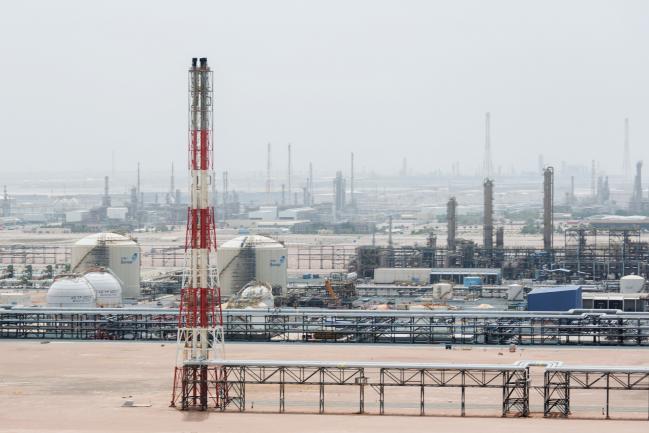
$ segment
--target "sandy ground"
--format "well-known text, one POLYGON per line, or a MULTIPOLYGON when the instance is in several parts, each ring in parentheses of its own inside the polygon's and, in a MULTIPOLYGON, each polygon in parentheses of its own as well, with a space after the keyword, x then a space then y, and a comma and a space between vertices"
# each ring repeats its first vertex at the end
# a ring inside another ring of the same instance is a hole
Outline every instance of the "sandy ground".
MULTIPOLYGON (((378 416, 378 397, 372 389, 366 389, 366 405, 369 415, 354 415, 358 396, 350 389, 326 389, 326 415, 310 414, 317 411, 317 388, 286 389, 286 414, 277 415, 277 386, 248 386, 248 413, 184 413, 168 407, 175 354, 174 344, 97 342, 66 342, 0 341, 0 432, 117 432, 140 431, 163 432, 248 432, 262 429, 266 432, 295 431, 306 432, 391 431, 482 432, 524 431, 529 432, 592 432, 613 428, 617 433, 649 431, 649 424, 646 420, 647 393, 613 393, 611 399, 613 421, 602 421, 603 392, 574 392, 573 410, 577 419, 542 419, 538 413, 542 407, 541 396, 535 391, 531 392, 532 419, 499 418, 500 390, 467 389, 467 417, 459 418, 459 389, 431 389, 426 391, 426 417, 418 417, 418 389, 389 389, 386 394, 386 416, 378 416), (127 398, 150 407, 120 407, 127 398)), ((649 364, 649 351, 633 349, 583 349, 543 348, 523 349, 511 354, 503 348, 460 347, 450 350, 430 346, 306 345, 272 344, 228 344, 227 357, 233 359, 298 359, 483 363, 511 363, 523 359, 559 360, 572 364, 583 363, 639 365, 649 364)), ((540 370, 533 370, 533 384, 541 385, 540 370)))

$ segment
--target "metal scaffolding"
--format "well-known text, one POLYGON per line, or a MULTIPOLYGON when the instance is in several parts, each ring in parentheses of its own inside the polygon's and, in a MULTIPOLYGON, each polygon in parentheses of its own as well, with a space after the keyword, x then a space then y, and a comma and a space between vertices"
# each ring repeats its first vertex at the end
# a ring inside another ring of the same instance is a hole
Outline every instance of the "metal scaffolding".
MULTIPOLYGON (((314 401, 310 396, 317 395, 317 413, 327 413, 327 388, 346 386, 345 396, 357 401, 346 401, 346 406, 358 414, 374 414, 383 415, 400 413, 400 406, 388 406, 390 389, 411 389, 420 391, 415 396, 411 393, 407 400, 400 400, 401 405, 418 407, 419 416, 431 415, 426 410, 428 392, 433 388, 459 389, 459 393, 448 402, 457 405, 459 416, 466 416, 472 408, 467 405, 467 393, 480 394, 480 390, 500 390, 500 416, 526 417, 530 415, 530 391, 535 388, 543 391, 544 417, 569 416, 575 396, 569 392, 573 389, 601 390, 605 402, 603 416, 609 420, 611 412, 610 395, 612 391, 649 391, 649 367, 571 366, 551 361, 544 366, 542 386, 534 386, 529 366, 538 365, 534 361, 512 364, 447 364, 338 361, 225 360, 208 362, 210 388, 223 390, 220 395, 212 395, 210 407, 220 411, 232 410, 242 412, 255 409, 251 401, 260 396, 259 392, 269 387, 277 390, 276 408, 279 413, 290 411, 291 402, 286 393, 287 387, 300 388, 299 412, 305 411, 303 400, 314 401), (379 404, 367 405, 367 389, 376 392, 379 404)), ((625 409, 625 417, 646 414, 649 420, 649 399, 644 409, 625 409)), ((186 364, 189 369, 200 365, 189 360, 186 364)), ((266 392, 262 398, 268 399, 266 392)))
MULTIPOLYGON (((229 310, 223 312, 225 338, 232 341, 355 343, 446 344, 472 344, 499 345, 515 343, 521 345, 610 346, 649 346, 649 313, 617 313, 589 311, 578 313, 495 312, 490 313, 435 311, 372 311, 311 309, 229 310)), ((172 340, 176 338, 178 312, 170 310, 132 309, 93 309, 89 310, 26 308, 15 308, 10 310, 0 310, 0 338, 37 339, 51 339, 172 340)))
MULTIPOLYGON (((546 367, 544 374, 544 416, 556 416, 567 417, 572 413, 571 404, 575 397, 571 395, 571 390, 599 390, 604 392, 604 417, 609 420, 611 410, 610 397, 611 391, 649 391, 649 367, 575 366, 546 367)), ((649 419, 649 400, 647 406, 647 419, 649 419)))
MULTIPOLYGON (((317 388, 318 396, 318 413, 325 413, 326 401, 326 387, 343 386, 356 388, 358 398, 356 414, 370 413, 365 404, 366 389, 372 389, 378 393, 380 415, 386 414, 386 389, 393 387, 419 388, 419 414, 425 416, 426 388, 460 388, 459 408, 461 417, 466 415, 466 391, 472 388, 487 388, 500 389, 502 396, 501 416, 525 416, 529 415, 528 372, 526 367, 511 365, 469 365, 357 362, 280 361, 276 360, 261 361, 228 360, 219 362, 210 362, 209 367, 213 372, 212 376, 221 378, 218 383, 228 397, 213 402, 212 407, 224 411, 231 407, 240 412, 246 411, 249 385, 278 387, 278 413, 286 412, 286 386, 302 385, 304 392, 317 388)), ((195 365, 188 361, 187 366, 195 365)))

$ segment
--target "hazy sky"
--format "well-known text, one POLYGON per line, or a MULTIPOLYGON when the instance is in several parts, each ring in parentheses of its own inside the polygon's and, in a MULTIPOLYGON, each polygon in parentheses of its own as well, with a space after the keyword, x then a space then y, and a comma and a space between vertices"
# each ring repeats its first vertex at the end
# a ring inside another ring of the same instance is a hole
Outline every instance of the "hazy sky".
POLYGON ((139 159, 147 170, 165 169, 173 159, 184 168, 187 124, 187 70, 191 57, 207 56, 214 71, 216 164, 219 171, 264 170, 266 142, 274 143, 274 169, 284 172, 287 142, 294 143, 296 169, 305 169, 311 159, 321 172, 348 167, 349 151, 356 152, 358 167, 392 174, 399 169, 403 156, 415 171, 448 170, 452 162, 460 159, 462 172, 474 171, 482 165, 485 111, 491 111, 494 166, 534 169, 540 152, 547 162, 558 164, 561 159, 586 165, 596 158, 611 174, 622 170, 623 117, 631 118, 631 158, 649 160, 649 2, 616 0, 498 1, 261 0, 257 1, 23 1, 3 2, 0 14, 0 171, 89 169, 109 175, 113 149, 119 171, 133 168, 139 159))

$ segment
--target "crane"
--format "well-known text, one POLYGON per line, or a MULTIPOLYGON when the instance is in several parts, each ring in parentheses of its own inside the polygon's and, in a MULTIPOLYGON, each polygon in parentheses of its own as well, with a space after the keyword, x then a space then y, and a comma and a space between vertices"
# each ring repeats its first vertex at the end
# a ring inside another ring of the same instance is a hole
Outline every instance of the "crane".
POLYGON ((324 285, 331 300, 335 305, 340 305, 340 300, 336 293, 335 292, 331 283, 330 279, 326 279, 324 285))

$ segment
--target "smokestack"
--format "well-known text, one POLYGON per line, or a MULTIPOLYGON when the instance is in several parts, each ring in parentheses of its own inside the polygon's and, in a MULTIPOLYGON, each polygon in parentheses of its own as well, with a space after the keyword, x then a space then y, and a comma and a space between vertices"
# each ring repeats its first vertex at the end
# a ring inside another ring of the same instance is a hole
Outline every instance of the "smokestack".
POLYGON ((141 200, 142 193, 141 192, 141 179, 140 166, 140 162, 137 162, 137 181, 136 192, 138 200, 139 200, 141 204, 143 200, 141 200))
POLYGON ((313 166, 311 162, 309 164, 309 195, 310 199, 309 206, 313 206, 314 205, 313 186, 313 166))
POLYGON ((388 246, 389 248, 393 248, 393 237, 392 239, 393 231, 393 218, 391 214, 389 217, 389 225, 388 242, 388 246))
POLYGON ((596 184, 597 175, 596 164, 595 160, 592 160, 591 165, 591 194, 594 198, 597 195, 596 184))
POLYGON ((575 202, 575 180, 574 176, 571 176, 570 198, 570 204, 574 204, 575 202))
POLYGON ((489 179, 485 179, 483 186, 484 190, 484 200, 483 207, 484 205, 483 218, 483 245, 488 255, 491 255, 493 247, 493 181, 489 179))
POLYGON ((105 175, 104 182, 104 195, 102 201, 102 206, 105 207, 110 207, 111 205, 111 201, 109 193, 109 177, 105 175))
POLYGON ((543 217, 543 236, 544 248, 546 252, 551 252, 553 245, 553 209, 554 187, 554 171, 553 167, 547 167, 544 172, 543 217))
POLYGON ((504 227, 499 227, 496 232, 496 248, 501 249, 505 248, 504 247, 504 227))
POLYGON ((292 185, 291 181, 292 173, 292 147, 290 143, 288 145, 288 191, 289 201, 292 194, 292 185))
POLYGON ((229 178, 228 171, 224 171, 223 174, 223 201, 222 199, 223 207, 223 223, 225 223, 228 216, 229 192, 229 178))
POLYGON ((175 183, 174 168, 174 164, 172 160, 171 165, 170 185, 170 187, 169 194, 172 198, 175 192, 175 183))
POLYGON ((9 198, 6 185, 4 185, 3 190, 3 196, 2 213, 3 217, 9 217, 11 213, 9 198))
POLYGON ((624 129, 624 161, 623 166, 624 176, 626 180, 630 179, 631 173, 630 151, 629 134, 629 122, 628 118, 625 118, 624 129))
POLYGON ((213 208, 209 204, 210 183, 215 183, 211 171, 213 160, 211 149, 212 127, 212 73, 203 56, 200 60, 200 69, 196 69, 196 58, 192 58, 192 67, 189 72, 189 92, 190 100, 189 113, 190 195, 185 242, 186 266, 182 283, 178 322, 177 356, 173 379, 172 408, 178 402, 183 410, 190 409, 207 410, 213 395, 221 395, 225 386, 211 382, 209 361, 223 359, 224 352, 220 289, 214 285, 216 281, 212 274, 216 269, 212 254, 216 249, 216 243, 213 208), (191 383, 187 382, 188 377, 194 378, 191 383))
POLYGON ((355 207, 354 185, 354 154, 355 153, 351 152, 351 159, 350 188, 350 196, 351 194, 350 200, 351 208, 354 209, 355 207))
POLYGON ((631 200, 630 207, 633 212, 642 212, 642 203, 643 199, 642 188, 642 161, 638 161, 636 164, 636 172, 634 182, 634 186, 631 200))
POLYGON ((456 248, 456 212, 457 202, 455 197, 451 197, 447 204, 447 248, 449 252, 454 252, 456 248))
POLYGON ((270 141, 267 145, 267 156, 266 179, 266 191, 267 201, 269 204, 272 203, 271 194, 271 145, 270 141))
POLYGON ((493 175, 493 170, 491 150, 490 133, 490 114, 488 111, 485 116, 485 140, 484 161, 483 176, 490 179, 493 175))

